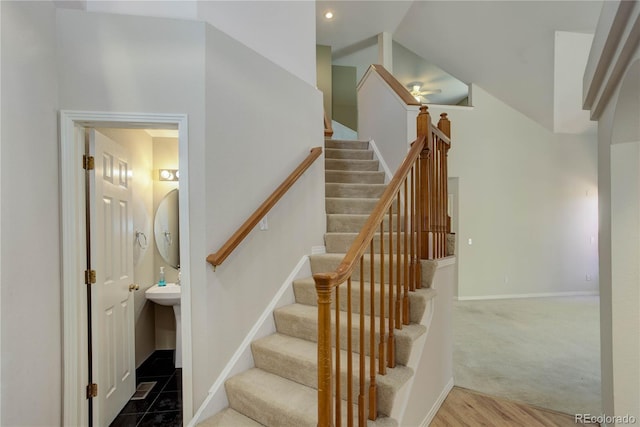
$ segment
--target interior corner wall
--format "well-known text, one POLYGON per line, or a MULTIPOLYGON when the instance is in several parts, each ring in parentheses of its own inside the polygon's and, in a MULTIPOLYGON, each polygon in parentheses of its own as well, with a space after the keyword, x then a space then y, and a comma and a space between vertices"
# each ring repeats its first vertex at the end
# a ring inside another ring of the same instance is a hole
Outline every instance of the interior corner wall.
MULTIPOLYGON (((285 71, 271 62, 247 49, 241 49, 241 44, 210 26, 207 31, 206 99, 207 145, 204 174, 199 178, 208 183, 204 196, 207 214, 210 219, 202 233, 206 239, 208 253, 215 253, 232 234, 308 155, 311 147, 324 146, 321 93, 315 87, 285 71)), ((193 333, 194 346, 200 347, 193 357, 201 358, 209 375, 218 377, 277 291, 302 257, 310 253, 312 246, 322 245, 325 226, 323 157, 319 157, 267 215, 268 230, 254 229, 226 260, 214 270, 210 265, 207 269, 207 294, 203 300, 194 300, 193 304, 204 307, 207 317, 193 333)))
POLYGON ((1 79, 2 96, 0 100, 2 155, 0 168, 2 193, 0 270, 1 278, 1 378, 1 425, 62 425, 60 393, 62 389, 62 318, 60 250, 60 224, 57 108, 58 92, 56 78, 55 9, 51 2, 17 2, 2 2, 0 19, 1 41, 1 79), (37 379, 39 393, 43 396, 34 408, 33 388, 25 385, 32 379, 37 379))
POLYGON ((242 1, 197 1, 198 18, 209 23, 267 58, 314 87, 316 83, 315 52, 316 41, 315 28, 315 1, 268 1, 244 0, 242 1))
POLYGON ((554 134, 502 102, 478 86, 473 85, 474 108, 431 106, 430 111, 433 118, 446 111, 451 121, 452 147, 449 153, 449 177, 459 177, 459 234, 458 238, 459 284, 459 298, 487 298, 505 296, 562 295, 598 293, 597 157, 595 136, 587 136, 554 134))
POLYGON ((332 120, 333 116, 332 109, 332 71, 331 46, 316 45, 317 88, 323 93, 323 103, 324 111, 328 119, 332 120))

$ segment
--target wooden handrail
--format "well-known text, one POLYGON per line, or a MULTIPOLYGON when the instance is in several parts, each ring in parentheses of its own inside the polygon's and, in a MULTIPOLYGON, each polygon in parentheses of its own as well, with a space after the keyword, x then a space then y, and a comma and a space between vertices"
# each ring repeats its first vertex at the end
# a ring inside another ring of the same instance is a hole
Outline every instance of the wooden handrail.
POLYGON ((331 120, 329 120, 326 114, 326 112, 324 112, 324 116, 323 120, 324 126, 324 136, 326 137, 330 137, 332 136, 334 132, 333 132, 331 120))
POLYGON ((407 105, 412 105, 419 106, 422 104, 416 100, 414 96, 412 96, 408 89, 401 83, 388 71, 380 64, 373 64, 369 67, 378 73, 389 86, 403 101, 407 105))
POLYGON ((260 206, 239 228, 224 244, 218 251, 208 256, 206 260, 215 267, 221 264, 243 240, 249 233, 280 199, 289 189, 322 153, 322 147, 316 147, 311 149, 310 154, 300 164, 260 206))

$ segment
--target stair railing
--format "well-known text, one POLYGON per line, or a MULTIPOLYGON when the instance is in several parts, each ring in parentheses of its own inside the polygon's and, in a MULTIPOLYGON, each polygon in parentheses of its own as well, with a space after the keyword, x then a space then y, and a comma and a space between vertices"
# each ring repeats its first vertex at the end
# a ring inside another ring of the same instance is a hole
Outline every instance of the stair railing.
POLYGON ((450 127, 446 114, 442 114, 438 129, 432 125, 427 106, 423 106, 417 118, 417 138, 359 234, 336 270, 332 272, 314 274, 318 305, 318 427, 342 426, 342 402, 343 396, 341 348, 346 350, 346 420, 349 427, 355 425, 354 406, 358 407, 357 424, 365 427, 367 418, 373 421, 378 417, 376 375, 385 375, 387 367, 395 368, 395 330, 409 324, 409 292, 421 287, 420 259, 442 256, 442 224, 446 224, 446 155, 450 142, 448 134, 450 127), (358 379, 357 402, 354 402, 354 358, 357 358, 358 379), (355 279, 359 279, 360 302, 354 304, 352 294, 355 279), (369 301, 365 302, 365 269, 369 275, 369 301), (346 302, 341 304, 339 286, 346 286, 346 302), (354 315, 359 326, 359 334, 354 334, 354 315), (346 314, 341 316, 341 308, 346 306, 346 314), (379 296, 375 296, 377 279, 379 296), (368 357, 369 369, 365 372, 368 357), (367 308, 370 316, 366 319, 367 308))
POLYGON ((325 111, 323 117, 324 132, 324 136, 329 138, 332 137, 334 132, 332 128, 332 123, 331 121, 327 116, 325 111))
POLYGON ((215 268, 221 264, 256 226, 260 221, 282 197, 295 183, 322 153, 322 147, 315 147, 310 150, 310 153, 299 165, 276 189, 237 230, 223 245, 218 251, 207 256, 206 260, 215 268))

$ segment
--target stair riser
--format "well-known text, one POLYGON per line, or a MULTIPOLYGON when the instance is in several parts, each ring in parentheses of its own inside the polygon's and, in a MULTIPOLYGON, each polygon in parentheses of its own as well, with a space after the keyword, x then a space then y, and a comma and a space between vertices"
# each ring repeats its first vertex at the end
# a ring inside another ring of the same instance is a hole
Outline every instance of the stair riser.
POLYGON ((326 198, 325 203, 325 209, 327 214, 365 214, 369 215, 373 210, 378 202, 378 198, 362 199, 336 198, 326 198))
POLYGON ((379 160, 355 160, 333 159, 325 158, 325 170, 339 170, 362 171, 379 171, 379 160))
MULTIPOLYGON (((342 257, 336 259, 335 257, 325 257, 322 255, 312 255, 310 258, 311 269, 313 274, 335 271, 341 262, 342 261, 342 257)), ((362 279, 366 282, 370 282, 370 256, 368 255, 364 257, 364 277, 360 278, 360 263, 357 262, 353 272, 352 279, 358 281, 362 279)), ((380 257, 374 254, 374 281, 378 282, 380 278, 380 257)), ((385 255, 384 269, 385 273, 384 281, 386 282, 387 280, 389 268, 389 259, 388 255, 385 255)))
POLYGON ((325 197, 346 198, 380 198, 386 187, 384 184, 370 184, 366 185, 358 184, 334 183, 325 183, 325 197))
MULTIPOLYGON (((327 217, 327 232, 332 233, 359 233, 362 229, 370 217, 366 215, 351 215, 329 214, 327 217)), ((389 228, 389 221, 388 216, 385 216, 383 223, 385 234, 388 234, 389 228)), ((398 231, 398 224, 395 216, 392 220, 393 230, 398 231)), ((404 219, 401 218, 400 229, 401 231, 404 227, 404 219)))
POLYGON ((330 159, 340 159, 363 160, 373 160, 373 151, 367 150, 363 150, 355 149, 357 150, 343 149, 325 149, 325 158, 330 159))
MULTIPOLYGON (((317 293, 314 284, 307 281, 297 281, 293 283, 296 302, 308 305, 317 306, 317 293)), ((410 311, 410 323, 419 323, 425 310, 426 304, 425 299, 419 294, 415 292, 409 291, 408 296, 410 311)), ((352 309, 354 314, 360 314, 360 282, 352 282, 352 309)), ((364 313, 369 316, 371 312, 370 302, 371 288, 370 283, 364 283, 364 313)), ((344 284, 339 287, 340 299, 340 311, 346 311, 348 307, 347 298, 347 285, 344 284)), ((374 307, 376 316, 380 315, 380 295, 379 284, 374 285, 374 307)), ((389 292, 387 283, 385 290, 385 317, 389 318, 388 303, 389 292)), ((401 292, 401 303, 404 304, 404 287, 401 292)), ((335 300, 330 307, 335 308, 335 300)), ((394 286, 394 299, 396 294, 396 290, 394 286)))
MULTIPOLYGON (((274 315, 277 332, 306 340, 317 342, 317 320, 297 317, 293 316, 286 312, 275 310, 274 315)), ((402 334, 402 331, 394 329, 395 340, 396 344, 395 351, 395 359, 397 364, 403 365, 407 364, 411 353, 413 342, 410 337, 402 334)), ((347 350, 347 329, 346 315, 343 313, 340 326, 340 350, 347 350)), ((358 321, 354 318, 352 332, 352 348, 355 353, 359 353, 360 347, 359 326, 358 321)), ((369 319, 366 319, 365 326, 365 336, 364 343, 365 355, 370 356, 370 326, 369 319)), ((375 318, 375 325, 374 346, 375 357, 378 357, 380 333, 379 328, 379 318, 375 318)), ((387 340, 388 326, 385 320, 384 329, 385 342, 387 340)), ((332 330, 335 331, 335 316, 332 311, 332 330)), ((335 339, 335 334, 332 334, 332 346, 336 346, 335 339)))
MULTIPOLYGON (((325 244, 327 253, 347 253, 359 233, 352 232, 336 232, 334 233, 329 233, 325 234, 325 244)), ((380 240, 379 233, 377 233, 373 240, 374 244, 374 253, 378 253, 380 249, 380 240)), ((385 253, 389 253, 389 237, 388 233, 385 233, 384 244, 385 253)), ((394 233, 393 240, 393 249, 395 254, 397 248, 397 237, 394 233)), ((400 233, 401 243, 401 252, 404 245, 404 232, 400 233)), ((369 249, 365 252, 369 254, 369 249)))
POLYGON ((384 184, 385 176, 384 172, 372 171, 326 171, 325 176, 325 183, 350 183, 373 184, 384 184))
POLYGON ((325 148, 330 149, 357 149, 368 150, 369 146, 369 142, 367 141, 338 140, 325 140, 325 148))

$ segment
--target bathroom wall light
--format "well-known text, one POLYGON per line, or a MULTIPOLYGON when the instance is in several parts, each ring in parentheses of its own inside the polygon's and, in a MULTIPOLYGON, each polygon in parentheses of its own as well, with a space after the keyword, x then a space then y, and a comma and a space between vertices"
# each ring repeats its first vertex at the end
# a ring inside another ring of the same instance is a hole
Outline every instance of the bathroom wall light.
POLYGON ((159 180, 162 181, 178 181, 179 179, 179 170, 175 169, 159 169, 159 180))

